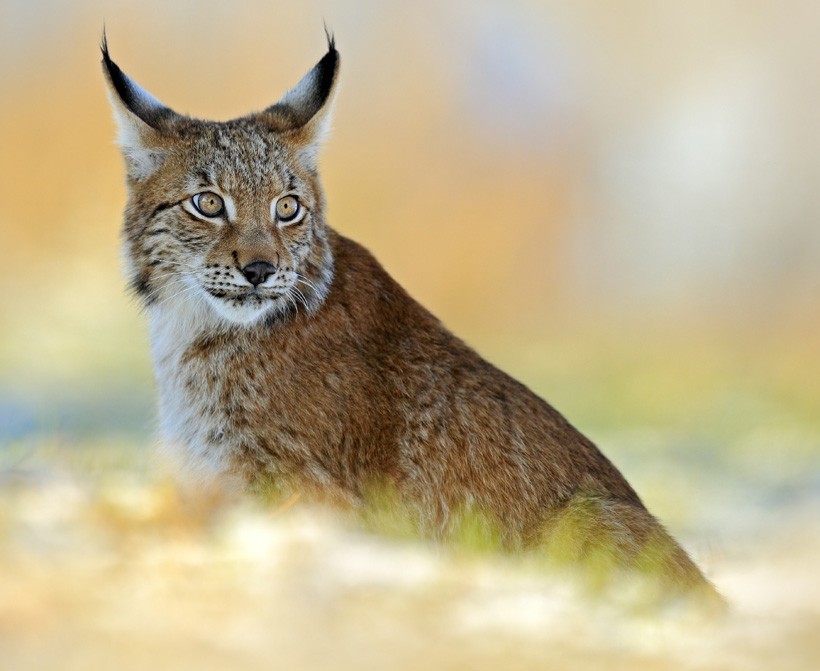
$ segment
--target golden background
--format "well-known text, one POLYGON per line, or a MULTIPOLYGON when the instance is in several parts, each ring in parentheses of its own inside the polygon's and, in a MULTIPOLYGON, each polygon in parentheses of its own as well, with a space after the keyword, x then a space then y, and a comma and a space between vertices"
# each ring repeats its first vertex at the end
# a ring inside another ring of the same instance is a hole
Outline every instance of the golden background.
MULTIPOLYGON (((547 398, 602 447, 739 608, 721 649, 753 649, 747 668, 766 668, 788 648, 795 668, 809 668, 819 649, 805 632, 820 625, 816 504, 820 503, 820 90, 820 5, 813 2, 541 2, 523 0, 487 2, 76 2, 1 0, 0 19, 0 564, 0 654, 19 668, 108 668, 120 650, 150 645, 198 668, 225 668, 268 653, 262 623, 279 629, 297 666, 327 668, 329 656, 300 637, 250 584, 225 582, 217 566, 272 572, 264 554, 230 554, 248 516, 224 523, 228 540, 167 511, 173 499, 153 462, 153 390, 145 324, 121 280, 118 235, 125 196, 123 172, 99 64, 99 42, 104 21, 113 58, 132 77, 177 112, 225 120, 274 103, 325 51, 323 20, 335 34, 343 62, 332 135, 321 159, 331 226, 368 246, 399 281, 461 337, 547 398), (164 585, 134 612, 118 609, 122 578, 138 592, 147 556, 166 556, 151 579, 164 585), (217 597, 176 581, 191 566, 175 548, 180 533, 199 554, 198 572, 217 597), (124 572, 100 580, 100 562, 124 572), (150 627, 154 611, 166 613, 157 632, 150 627), (231 644, 225 625, 247 632, 231 644), (170 602, 192 610, 168 616, 170 602)), ((538 668, 552 619, 490 621, 486 654, 469 661, 438 628, 428 663, 441 668, 478 668, 509 648, 520 668, 538 668)), ((333 602, 347 616, 322 620, 345 668, 381 668, 379 661, 359 659, 343 622, 364 616, 335 590, 312 585, 315 609, 296 599, 306 624, 333 602)), ((407 596, 407 626, 381 631, 382 648, 415 651, 428 607, 407 596)), ((553 638, 578 666, 615 653, 606 639, 589 649, 553 638)), ((663 668, 683 662, 664 637, 653 629, 651 663, 663 668)), ((636 624, 620 654, 633 662, 646 652, 647 633, 636 624)), ((390 599, 368 584, 370 616, 390 619, 390 599)), ((737 669, 712 650, 707 663, 737 669)), ((339 532, 331 524, 312 551, 339 532)), ((150 656, 117 661, 139 668, 150 656)), ((357 564, 377 563, 380 549, 357 564)))

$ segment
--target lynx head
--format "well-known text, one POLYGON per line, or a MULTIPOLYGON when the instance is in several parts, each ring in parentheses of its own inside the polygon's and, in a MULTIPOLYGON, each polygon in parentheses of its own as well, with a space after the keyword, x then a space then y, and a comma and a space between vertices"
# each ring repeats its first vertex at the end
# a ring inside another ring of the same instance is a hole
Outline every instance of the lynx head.
POLYGON ((340 60, 332 38, 328 38, 328 53, 282 100, 263 111, 225 122, 204 121, 177 114, 135 83, 111 60, 105 39, 102 44, 103 66, 119 131, 119 140, 127 170, 128 202, 125 213, 123 243, 130 284, 148 306, 173 310, 182 305, 222 324, 252 324, 262 320, 285 319, 301 305, 310 312, 319 307, 328 291, 334 268, 324 216, 325 203, 317 171, 317 151, 327 128, 340 60))

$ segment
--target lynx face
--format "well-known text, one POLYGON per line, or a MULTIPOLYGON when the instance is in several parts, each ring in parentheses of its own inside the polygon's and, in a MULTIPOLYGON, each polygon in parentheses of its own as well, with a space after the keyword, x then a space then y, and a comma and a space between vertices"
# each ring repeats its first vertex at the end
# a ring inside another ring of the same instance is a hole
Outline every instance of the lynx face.
POLYGON ((332 279, 333 265, 324 218, 324 201, 316 167, 317 150, 325 129, 338 67, 338 55, 331 40, 328 53, 280 102, 263 111, 223 123, 196 120, 179 115, 163 105, 126 76, 110 58, 103 44, 103 62, 119 127, 119 138, 128 171, 129 200, 125 216, 124 245, 131 285, 148 305, 173 306, 180 303, 227 323, 252 324, 263 318, 282 319, 301 308, 314 312, 324 300, 332 279))

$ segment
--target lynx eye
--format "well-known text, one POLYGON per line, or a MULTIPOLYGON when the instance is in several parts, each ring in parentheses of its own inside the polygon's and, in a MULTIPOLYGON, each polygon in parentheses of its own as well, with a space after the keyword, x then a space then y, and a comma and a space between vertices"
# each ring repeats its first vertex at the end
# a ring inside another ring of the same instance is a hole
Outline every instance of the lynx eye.
POLYGON ((191 199, 191 201, 198 212, 207 217, 216 217, 221 215, 224 211, 224 201, 219 195, 213 192, 208 191, 196 194, 191 199))
POLYGON ((276 203, 275 209, 277 218, 280 222, 285 223, 294 222, 301 212, 302 208, 298 198, 289 194, 280 198, 276 203))

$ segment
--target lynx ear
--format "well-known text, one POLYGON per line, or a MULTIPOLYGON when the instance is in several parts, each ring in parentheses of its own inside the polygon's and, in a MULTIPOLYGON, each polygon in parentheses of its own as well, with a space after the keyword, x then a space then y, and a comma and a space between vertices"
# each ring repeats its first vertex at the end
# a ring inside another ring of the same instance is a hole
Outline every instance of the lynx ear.
POLYGON ((129 175, 137 180, 145 179, 157 169, 164 160, 173 137, 175 125, 183 118, 158 100, 126 75, 110 58, 105 33, 101 44, 103 69, 108 86, 110 98, 118 128, 118 141, 125 159, 129 175))
POLYGON ((285 94, 281 100, 256 116, 272 129, 295 142, 300 148, 309 160, 315 161, 319 146, 329 130, 332 102, 336 87, 339 67, 339 57, 334 38, 328 33, 328 52, 299 82, 296 86, 285 94))

